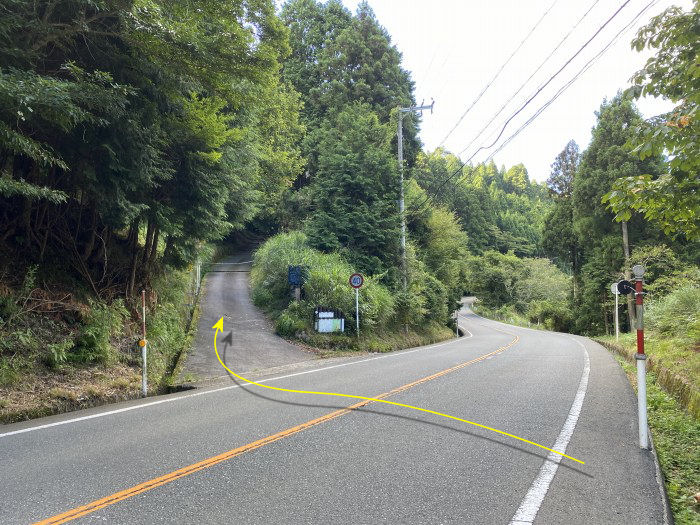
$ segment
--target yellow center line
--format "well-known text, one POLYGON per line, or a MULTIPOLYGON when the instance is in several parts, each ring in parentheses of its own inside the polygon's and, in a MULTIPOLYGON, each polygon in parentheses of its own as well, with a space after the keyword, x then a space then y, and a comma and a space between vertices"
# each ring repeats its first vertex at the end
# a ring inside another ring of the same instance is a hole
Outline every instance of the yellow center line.
MULTIPOLYGON (((366 400, 372 402, 377 402, 406 408, 436 415, 465 423, 503 435, 529 444, 559 455, 581 464, 586 464, 581 460, 577 459, 564 453, 518 436, 475 422, 440 412, 406 404, 374 398, 356 395, 317 391, 310 391, 284 388, 261 384, 242 377, 228 368, 219 355, 216 343, 216 337, 219 330, 223 331, 223 316, 212 328, 216 330, 214 337, 214 346, 215 352, 220 363, 231 375, 243 381, 256 386, 272 390, 294 393, 341 397, 366 400)), ((516 337, 507 345, 498 350, 480 357, 473 361, 478 361, 489 356, 500 352, 518 342, 520 336, 494 328, 496 330, 516 337)), ((469 362, 436 374, 424 380, 430 380, 472 363, 469 362)), ((422 379, 410 386, 423 382, 422 379)))
MULTIPOLYGON (((184 477, 295 434, 321 423, 331 420, 374 402, 382 402, 399 406, 408 407, 440 415, 461 421, 467 421, 454 417, 407 405, 385 401, 384 399, 414 387, 476 363, 500 353, 515 345, 520 340, 517 334, 509 343, 492 352, 480 356, 471 360, 422 378, 371 398, 361 398, 360 396, 338 395, 342 397, 359 397, 362 401, 319 417, 220 454, 192 464, 83 505, 35 523, 35 525, 56 525, 68 522, 150 490, 180 479, 184 477)), ((260 386, 267 386, 242 378, 245 382, 260 386)), ((218 358, 218 353, 215 336, 215 350, 218 358)), ((505 435, 527 441, 496 430, 505 435)), ((481 426, 486 429, 493 430, 488 427, 481 426)))

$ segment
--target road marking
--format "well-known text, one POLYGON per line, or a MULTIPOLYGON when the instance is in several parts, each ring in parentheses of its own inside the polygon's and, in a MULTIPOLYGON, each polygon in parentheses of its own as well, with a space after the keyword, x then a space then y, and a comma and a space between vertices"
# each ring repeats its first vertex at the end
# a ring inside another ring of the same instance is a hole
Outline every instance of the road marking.
MULTIPOLYGON (((145 408, 161 404, 184 400, 194 397, 216 393, 245 386, 245 385, 231 385, 214 389, 184 394, 169 398, 146 402, 131 406, 64 420, 30 427, 18 430, 1 433, 0 438, 44 429, 108 416, 145 408)), ((378 356, 328 366, 260 380, 259 383, 270 382, 302 375, 320 372, 341 367, 349 366, 385 358, 398 357, 420 351, 428 350, 460 342, 463 338, 459 338, 436 344, 424 346, 410 350, 399 351, 378 356)))
MULTIPOLYGON (((549 489, 551 483, 558 469, 562 456, 554 454, 549 454, 517 511, 511 520, 510 525, 532 524, 549 489)), ((570 338, 584 349, 584 367, 577 392, 567 418, 555 443, 554 448, 565 451, 572 436, 581 411, 587 388, 590 370, 590 361, 588 353, 584 345, 578 340, 570 338)))
POLYGON ((222 462, 290 436, 321 423, 331 420, 374 402, 381 402, 385 398, 405 391, 413 387, 443 376, 471 365, 510 348, 520 340, 516 334, 513 340, 492 352, 483 355, 471 360, 422 378, 371 398, 366 398, 357 403, 322 416, 220 454, 192 464, 89 503, 35 523, 34 525, 56 525, 68 522, 147 491, 161 486, 222 462))
MULTIPOLYGON (((329 392, 292 389, 278 387, 260 384, 250 380, 234 372, 224 363, 219 354, 216 343, 218 332, 223 330, 223 317, 211 328, 215 329, 214 340, 214 350, 221 365, 234 377, 249 384, 272 390, 292 393, 339 397, 366 400, 372 402, 378 402, 415 410, 436 415, 472 425, 484 429, 530 444, 548 451, 557 454, 582 464, 585 464, 585 462, 540 444, 506 432, 475 422, 443 413, 411 405, 358 395, 329 392)), ((515 338, 507 345, 491 353, 482 356, 477 360, 487 359, 517 343, 520 337, 515 334, 515 338)), ((434 376, 430 376, 430 380, 443 374, 442 371, 434 376)), ((452 372, 455 368, 447 370, 452 372)), ((457 365, 458 368, 463 365, 457 365)))

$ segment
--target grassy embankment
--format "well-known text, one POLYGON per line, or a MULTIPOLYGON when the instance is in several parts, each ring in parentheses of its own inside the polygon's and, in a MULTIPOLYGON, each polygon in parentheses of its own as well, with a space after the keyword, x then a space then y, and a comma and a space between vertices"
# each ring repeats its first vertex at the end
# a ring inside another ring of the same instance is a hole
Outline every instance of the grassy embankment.
MULTIPOLYGON (((647 377, 648 420, 655 448, 665 480, 665 484, 674 520, 677 525, 697 525, 700 521, 700 504, 693 498, 700 490, 700 452, 698 444, 700 433, 700 421, 688 413, 677 399, 660 387, 656 373, 650 372, 647 377)), ((617 354, 617 358, 635 389, 637 385, 636 376, 636 366, 625 357, 617 354)))
POLYGON ((360 292, 360 336, 355 331, 355 312, 354 293, 347 280, 354 270, 339 254, 324 254, 308 247, 302 234, 292 233, 279 235, 269 240, 255 254, 251 276, 253 301, 273 319, 277 333, 295 343, 308 347, 323 356, 337 356, 347 352, 385 352, 439 342, 454 337, 454 332, 443 322, 447 312, 446 306, 431 309, 429 305, 440 305, 444 297, 415 295, 410 305, 399 316, 398 299, 377 277, 367 276, 360 292), (316 306, 338 309, 346 315, 346 334, 319 334, 313 328, 313 313, 316 306), (303 265, 307 270, 301 301, 295 302, 291 299, 287 273, 288 265, 303 265))
MULTIPOLYGON (((676 524, 700 524, 700 505, 694 498, 700 491, 700 288, 684 287, 658 299, 650 301, 645 317, 645 347, 649 372, 647 379, 648 401, 648 418, 676 524)), ((597 339, 617 355, 631 382, 636 387, 634 356, 636 352, 636 334, 622 334, 618 344, 612 336, 597 339)))
MULTIPOLYGON (((140 350, 136 344, 141 332, 140 317, 140 296, 126 302, 122 299, 99 300, 76 285, 71 287, 49 270, 30 267, 21 283, 13 285, 7 278, 0 285, 0 423, 9 423, 139 397, 141 377, 140 350)), ((149 390, 153 394, 166 392, 172 387, 180 358, 190 345, 196 302, 192 270, 168 270, 153 279, 147 298, 148 370, 149 390)))

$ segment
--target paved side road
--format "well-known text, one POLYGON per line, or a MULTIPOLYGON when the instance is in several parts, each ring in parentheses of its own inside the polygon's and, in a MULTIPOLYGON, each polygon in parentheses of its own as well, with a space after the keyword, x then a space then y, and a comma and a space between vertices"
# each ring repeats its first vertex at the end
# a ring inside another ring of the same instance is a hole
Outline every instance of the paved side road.
POLYGON ((396 353, 308 363, 302 371, 262 379, 271 386, 374 396, 395 391, 385 399, 462 417, 552 447, 569 431, 565 453, 585 461, 585 466, 564 459, 557 465, 543 450, 481 428, 400 407, 371 403, 357 410, 338 412, 355 400, 271 391, 230 382, 227 386, 138 401, 0 428, 0 523, 27 523, 68 512, 81 523, 302 523, 325 524, 406 523, 511 524, 523 505, 532 512, 517 523, 556 524, 664 524, 664 508, 651 453, 637 447, 636 398, 622 370, 604 348, 584 338, 522 329, 488 321, 464 312, 461 323, 469 332, 465 338, 396 353), (81 513, 71 511, 94 501, 104 502, 81 513), (547 483, 540 483, 543 471, 552 474, 547 483))
POLYGON ((225 371, 216 358, 212 344, 212 327, 223 315, 226 332, 232 332, 232 344, 228 345, 222 354, 222 358, 231 368, 244 372, 257 371, 307 361, 315 358, 313 354, 287 342, 275 334, 270 322, 252 302, 250 296, 250 268, 251 252, 244 252, 225 259, 216 265, 206 276, 201 304, 201 312, 193 345, 185 363, 183 374, 192 373, 200 380, 215 378, 226 377, 225 371))

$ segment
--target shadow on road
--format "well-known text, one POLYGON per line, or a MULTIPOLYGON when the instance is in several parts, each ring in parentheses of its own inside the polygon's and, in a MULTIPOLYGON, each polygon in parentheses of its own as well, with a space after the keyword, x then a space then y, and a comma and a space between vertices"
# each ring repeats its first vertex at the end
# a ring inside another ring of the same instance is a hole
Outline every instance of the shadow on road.
MULTIPOLYGON (((429 421, 421 418, 389 413, 384 411, 360 407, 349 410, 359 412, 396 418, 441 428, 506 447, 512 450, 545 460, 549 454, 540 453, 530 450, 524 446, 505 442, 444 423, 429 421)), ((304 403, 281 400, 271 397, 249 388, 250 384, 242 383, 227 371, 230 378, 239 388, 248 394, 259 398, 286 405, 293 406, 313 408, 346 409, 348 406, 304 403)), ((594 479, 593 475, 571 464, 565 458, 559 465, 588 478, 594 479)), ((221 359, 226 363, 226 350, 232 339, 232 331, 221 341, 225 343, 221 359)))

